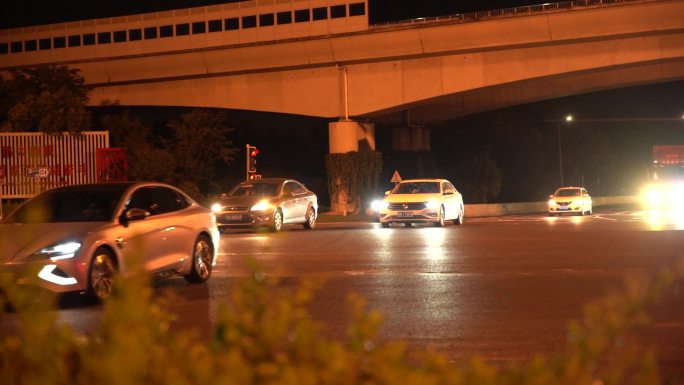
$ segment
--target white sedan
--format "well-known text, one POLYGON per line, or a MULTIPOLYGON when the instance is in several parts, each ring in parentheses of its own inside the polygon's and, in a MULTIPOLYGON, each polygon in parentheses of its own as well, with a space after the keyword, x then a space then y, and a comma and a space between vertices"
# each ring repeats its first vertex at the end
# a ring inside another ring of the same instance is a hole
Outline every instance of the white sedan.
POLYGON ((573 213, 581 215, 592 214, 592 200, 586 189, 582 187, 560 187, 549 197, 548 206, 548 212, 550 216, 573 213))
POLYGON ((464 212, 464 206, 462 196, 450 181, 443 179, 414 179, 400 182, 393 190, 387 191, 385 196, 382 200, 373 202, 373 208, 378 214, 378 218, 383 227, 387 228, 392 223, 402 223, 406 226, 411 226, 416 223, 431 223, 442 228, 448 220, 458 225, 463 224, 464 212))
POLYGON ((20 206, 0 223, 0 266, 16 276, 18 283, 36 285, 54 292, 84 292, 99 302, 112 294, 114 276, 118 273, 126 275, 131 273, 131 267, 137 260, 145 271, 155 276, 183 275, 187 281, 198 283, 208 280, 217 257, 219 235, 214 216, 210 210, 201 206, 177 188, 161 183, 118 182, 69 186, 52 189, 37 195, 20 206))

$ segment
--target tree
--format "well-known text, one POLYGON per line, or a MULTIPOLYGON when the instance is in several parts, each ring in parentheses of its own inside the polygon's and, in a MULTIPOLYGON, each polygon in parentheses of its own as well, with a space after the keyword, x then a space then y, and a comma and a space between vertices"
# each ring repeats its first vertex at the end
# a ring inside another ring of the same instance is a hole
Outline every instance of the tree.
POLYGON ((181 116, 180 120, 174 120, 168 123, 172 137, 166 141, 166 148, 171 149, 176 161, 175 168, 176 183, 190 194, 198 194, 200 190, 214 190, 219 187, 216 182, 217 170, 230 164, 234 161, 237 150, 227 135, 234 130, 226 126, 226 115, 222 112, 214 112, 206 110, 194 110, 189 113, 181 116))
POLYGON ((89 129, 91 125, 90 113, 86 108, 88 100, 88 88, 78 69, 71 69, 64 66, 42 66, 10 70, 11 79, 0 82, 0 89, 3 95, 0 101, 0 131, 10 132, 18 131, 54 133, 65 132, 78 133, 89 129))
POLYGON ((172 183, 176 182, 175 173, 176 158, 171 149, 162 147, 160 141, 156 141, 150 133, 150 127, 143 124, 137 119, 130 117, 130 112, 126 111, 119 115, 108 115, 101 118, 101 126, 103 130, 109 131, 111 146, 125 148, 128 159, 128 177, 132 180, 144 181, 148 180, 172 183))
POLYGON ((545 144, 545 135, 535 126, 535 122, 527 117, 502 119, 497 126, 497 150, 494 154, 502 167, 503 176, 502 183, 502 190, 497 198, 497 202, 528 202, 545 200, 548 195, 554 191, 557 186, 558 180, 557 144, 554 139, 551 145, 545 144))
POLYGON ((228 134, 233 131, 225 125, 226 113, 203 110, 194 110, 167 124, 169 130, 167 138, 154 132, 139 120, 131 117, 128 110, 119 115, 109 115, 101 118, 101 127, 110 133, 111 144, 116 147, 124 147, 128 156, 129 178, 133 180, 149 180, 165 182, 176 185, 197 199, 201 199, 207 192, 218 190, 216 181, 219 170, 234 161, 237 150, 228 138, 228 134))
POLYGON ((473 151, 468 154, 458 167, 461 184, 462 193, 467 202, 478 203, 488 203, 499 195, 502 185, 502 171, 488 148, 483 151, 473 151))

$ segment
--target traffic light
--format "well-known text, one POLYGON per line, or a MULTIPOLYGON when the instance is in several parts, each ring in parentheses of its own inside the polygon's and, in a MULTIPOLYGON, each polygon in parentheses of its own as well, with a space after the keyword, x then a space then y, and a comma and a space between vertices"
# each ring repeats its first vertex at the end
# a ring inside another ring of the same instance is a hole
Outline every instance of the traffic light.
POLYGON ((258 155, 259 151, 257 147, 248 145, 248 172, 252 173, 256 173, 256 156, 258 155))
POLYGON ((258 147, 247 144, 246 147, 246 180, 260 179, 260 175, 256 174, 257 170, 256 165, 256 157, 259 153, 258 147))

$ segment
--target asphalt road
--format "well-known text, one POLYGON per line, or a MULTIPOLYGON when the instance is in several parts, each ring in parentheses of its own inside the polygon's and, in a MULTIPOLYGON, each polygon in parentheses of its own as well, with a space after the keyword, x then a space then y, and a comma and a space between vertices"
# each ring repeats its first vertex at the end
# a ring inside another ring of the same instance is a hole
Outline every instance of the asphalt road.
MULTIPOLYGON (((354 292, 367 299, 369 308, 380 310, 384 318, 380 339, 406 341, 411 349, 433 347, 455 359, 476 354, 494 362, 503 363, 528 359, 537 353, 556 354, 566 347, 568 322, 581 317, 584 305, 620 286, 626 277, 652 274, 684 261, 684 223, 657 219, 638 211, 598 212, 591 216, 550 218, 540 215, 511 216, 495 218, 467 219, 464 225, 439 228, 426 226, 381 228, 375 223, 322 223, 312 232, 297 226, 278 234, 237 231, 222 235, 219 261, 207 285, 187 285, 180 277, 155 282, 158 292, 168 290, 177 295, 171 309, 178 317, 176 329, 195 329, 199 338, 209 338, 220 303, 225 303, 233 287, 251 272, 246 257, 255 259, 264 273, 282 278, 285 285, 294 285, 305 277, 326 276, 326 282, 316 295, 311 305, 311 315, 324 325, 326 334, 333 338, 343 338, 350 316, 345 303, 348 293, 354 292)), ((680 281, 670 289, 654 313, 648 339, 657 347, 659 363, 666 374, 684 383, 684 282, 680 281)), ((81 331, 94 329, 101 312, 101 306, 68 306, 59 310, 60 319, 81 331)), ((12 329, 12 317, 6 317, 0 331, 12 329)))

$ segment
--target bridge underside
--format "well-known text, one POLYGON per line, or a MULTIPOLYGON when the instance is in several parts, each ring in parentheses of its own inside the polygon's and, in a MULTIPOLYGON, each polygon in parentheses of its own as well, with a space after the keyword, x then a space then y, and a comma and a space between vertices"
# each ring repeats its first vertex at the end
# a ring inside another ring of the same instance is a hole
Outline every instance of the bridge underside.
POLYGON ((664 82, 684 80, 684 61, 669 61, 657 63, 646 63, 618 68, 572 73, 549 77, 527 80, 487 87, 455 94, 442 96, 411 105, 406 105, 369 114, 365 116, 373 121, 389 124, 405 123, 414 124, 428 124, 447 120, 490 110, 562 97, 625 87, 664 82))
MULTIPOLYGON (((680 80, 684 79, 684 59, 669 59, 620 65, 516 80, 499 84, 486 85, 422 99, 401 97, 412 101, 372 111, 366 111, 353 101, 356 96, 362 94, 362 99, 375 98, 383 104, 397 96, 381 77, 371 82, 364 81, 356 84, 350 78, 349 110, 352 117, 388 124, 402 123, 429 124, 489 110, 561 97, 623 87, 680 80)), ((300 70, 292 71, 285 75, 292 81, 272 81, 273 74, 256 74, 177 80, 162 82, 136 83, 95 87, 91 95, 91 105, 107 104, 153 106, 180 106, 236 109, 304 115, 335 119, 344 116, 343 96, 338 83, 343 82, 337 68, 304 70, 315 76, 303 77, 300 70)))

